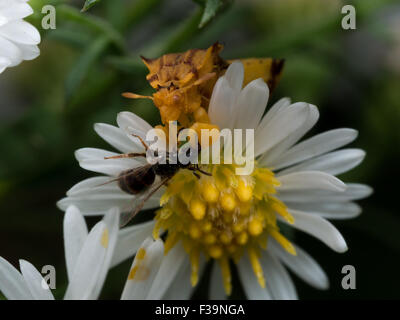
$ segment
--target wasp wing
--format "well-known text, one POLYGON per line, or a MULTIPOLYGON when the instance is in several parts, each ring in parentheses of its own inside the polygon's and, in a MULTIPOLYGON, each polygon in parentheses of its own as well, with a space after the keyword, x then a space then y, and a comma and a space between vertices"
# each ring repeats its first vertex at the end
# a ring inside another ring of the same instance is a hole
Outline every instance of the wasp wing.
POLYGON ((147 164, 143 166, 121 172, 121 174, 116 178, 111 179, 108 181, 104 183, 98 185, 95 187, 99 187, 113 182, 118 181, 122 178, 133 175, 140 177, 144 175, 151 169, 152 165, 151 164, 147 164))
POLYGON ((121 228, 128 224, 130 220, 134 218, 143 208, 146 201, 150 199, 152 195, 153 195, 165 184, 172 178, 170 177, 165 177, 154 183, 146 190, 142 193, 134 200, 133 207, 134 207, 132 211, 127 213, 123 213, 121 214, 120 225, 121 228))

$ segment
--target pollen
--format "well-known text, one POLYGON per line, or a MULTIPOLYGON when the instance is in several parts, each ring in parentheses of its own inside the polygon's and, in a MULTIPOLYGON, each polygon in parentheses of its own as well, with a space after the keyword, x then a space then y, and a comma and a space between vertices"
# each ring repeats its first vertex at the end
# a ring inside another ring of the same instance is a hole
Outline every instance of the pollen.
POLYGON ((210 256, 215 259, 217 259, 221 257, 223 253, 222 249, 221 247, 217 245, 214 245, 210 247, 209 252, 210 256))
POLYGON ((190 227, 189 231, 190 235, 193 239, 198 239, 200 238, 202 233, 201 230, 197 224, 192 224, 190 227))
POLYGON ((251 236, 257 236, 261 234, 263 230, 262 220, 261 222, 260 219, 256 218, 255 218, 251 220, 248 225, 248 230, 251 236))
POLYGON ((148 277, 149 271, 147 266, 145 265, 144 260, 146 256, 146 251, 144 248, 140 248, 137 253, 135 258, 135 262, 128 276, 128 280, 142 281, 146 279, 148 277))
POLYGON ((290 223, 294 222, 284 203, 275 197, 276 192, 275 188, 281 184, 270 169, 256 167, 251 175, 245 176, 235 176, 235 164, 204 165, 203 170, 211 175, 200 174, 198 178, 190 170, 182 169, 170 180, 161 202, 162 208, 157 211, 154 233, 158 234, 160 230, 168 231, 164 246, 167 253, 177 242, 181 242, 191 261, 191 282, 193 286, 198 283, 201 254, 207 259, 215 259, 222 271, 223 282, 226 293, 230 294, 232 289, 230 268, 231 262, 236 263, 246 255, 250 260, 254 275, 261 287, 265 287, 265 279, 262 266, 260 261, 262 252, 267 246, 268 239, 272 237, 288 252, 295 255, 295 248, 287 238, 280 232, 277 217, 281 217, 290 223))
POLYGON ((204 183, 202 187, 202 196, 206 202, 213 203, 217 202, 219 197, 219 191, 215 185, 211 182, 208 181, 204 183))
POLYGON ((247 243, 248 239, 248 234, 245 232, 243 232, 239 234, 236 238, 236 242, 240 245, 245 245, 247 243))
POLYGON ((146 250, 144 248, 140 248, 137 253, 136 258, 136 259, 143 260, 145 258, 146 254, 146 250))
POLYGON ((235 197, 233 194, 224 192, 226 193, 224 193, 221 195, 220 204, 223 210, 229 212, 235 209, 236 205, 236 202, 235 197))
POLYGON ((202 200, 195 198, 190 203, 190 209, 189 207, 190 212, 192 215, 196 220, 200 220, 203 219, 206 213, 206 206, 202 200))
POLYGON ((241 202, 247 202, 251 200, 253 195, 252 186, 241 179, 242 180, 239 180, 237 189, 235 190, 237 196, 241 202))
POLYGON ((109 233, 107 228, 106 228, 103 233, 101 239, 101 245, 105 248, 109 247, 108 246, 109 240, 109 233))

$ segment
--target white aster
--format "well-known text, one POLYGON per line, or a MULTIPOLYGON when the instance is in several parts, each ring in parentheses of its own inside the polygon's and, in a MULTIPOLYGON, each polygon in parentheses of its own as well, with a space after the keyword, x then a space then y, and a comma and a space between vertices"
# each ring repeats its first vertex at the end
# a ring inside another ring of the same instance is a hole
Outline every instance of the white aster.
MULTIPOLYGON (((105 216, 103 220, 98 222, 89 233, 83 217, 76 207, 71 206, 67 210, 64 220, 64 239, 66 263, 69 282, 64 298, 68 300, 80 300, 97 299, 99 295, 109 269, 109 267, 118 235, 118 231, 119 213, 117 209, 111 209, 105 216)), ((24 260, 20 260, 20 267, 21 273, 8 262, 0 257, 0 290, 9 300, 54 300, 52 293, 39 271, 31 264, 24 260)))
MULTIPOLYGON (((111 264, 112 258, 116 253, 115 248, 118 237, 119 211, 115 208, 110 210, 105 216, 103 220, 98 222, 89 233, 84 219, 76 207, 70 206, 67 210, 64 220, 64 239, 66 266, 69 282, 64 298, 66 300, 93 300, 98 299, 111 264)), ((135 250, 139 252, 135 258, 129 273, 121 299, 128 300, 148 299, 152 297, 149 293, 151 289, 157 291, 161 285, 154 281, 160 270, 162 263, 166 258, 163 253, 164 247, 162 240, 154 240, 148 237, 143 243, 135 241, 135 250)), ((53 294, 39 271, 28 261, 20 260, 20 272, 6 260, 0 257, 0 290, 8 300, 54 300, 53 294)), ((123 243, 124 234, 120 233, 120 239, 123 243)))
MULTIPOLYGON (((234 62, 228 69, 225 75, 218 79, 211 98, 208 113, 212 124, 218 125, 220 129, 226 128, 255 129, 255 150, 258 166, 272 169, 280 184, 277 196, 286 206, 295 221, 291 226, 315 237, 337 252, 344 252, 348 249, 344 238, 328 219, 351 219, 361 214, 361 208, 353 201, 370 196, 371 188, 363 184, 345 183, 335 177, 357 166, 364 159, 365 151, 353 148, 337 150, 355 140, 358 131, 345 128, 328 131, 298 142, 318 121, 319 113, 316 106, 302 102, 293 104, 286 98, 279 100, 263 115, 269 96, 268 86, 260 79, 254 80, 242 89, 244 71, 241 62, 234 62)), ((116 182, 104 184, 125 170, 139 166, 143 163, 136 159, 121 159, 105 160, 103 158, 121 153, 145 151, 139 141, 131 135, 132 130, 144 138, 151 126, 138 116, 125 111, 117 116, 118 127, 105 124, 95 124, 95 131, 116 149, 118 153, 92 148, 80 149, 75 153, 81 167, 105 175, 84 180, 67 191, 67 197, 59 201, 58 205, 63 211, 71 204, 75 205, 86 215, 102 215, 115 205, 123 212, 131 210, 134 197, 121 191, 116 182)), ((267 249, 261 253, 260 264, 267 279, 266 289, 260 286, 246 255, 241 258, 238 264, 239 274, 247 296, 251 299, 296 299, 297 294, 286 268, 291 270, 310 285, 324 290, 329 286, 327 277, 316 261, 300 248, 296 247, 297 256, 291 255, 270 237, 267 249)), ((147 298, 189 298, 192 291, 189 281, 190 275, 188 256, 180 245, 176 245, 161 262, 161 266, 148 293, 147 298)), ((139 245, 151 232, 155 222, 146 222, 121 230, 112 265, 117 264, 136 253, 139 245)), ((219 269, 214 267, 212 273, 210 298, 225 298, 219 269)), ((147 202, 145 208, 155 208, 159 206, 162 189, 147 202)), ((127 286, 125 293, 132 291, 127 286)), ((289 223, 280 218, 282 224, 289 223)))
POLYGON ((32 9, 29 5, 26 0, 0 0, 0 73, 2 73, 6 68, 16 66, 24 60, 34 60, 40 53, 38 45, 41 39, 40 34, 36 28, 27 22, 22 20, 33 13, 32 9))

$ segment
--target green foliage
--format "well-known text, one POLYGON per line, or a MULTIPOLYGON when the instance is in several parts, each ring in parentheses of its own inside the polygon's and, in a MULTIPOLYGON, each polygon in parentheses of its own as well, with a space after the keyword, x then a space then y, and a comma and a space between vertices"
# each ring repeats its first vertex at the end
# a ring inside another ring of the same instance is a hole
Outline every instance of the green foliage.
POLYGON ((81 11, 84 12, 88 10, 97 3, 101 1, 99 0, 86 0, 83 7, 81 11))
POLYGON ((94 65, 96 61, 102 53, 109 43, 109 39, 105 37, 100 37, 89 44, 87 48, 78 60, 71 70, 67 76, 66 81, 66 96, 69 100, 79 87, 85 85, 83 82, 86 76, 89 71, 90 67, 94 65))
POLYGON ((201 5, 204 9, 201 20, 199 24, 199 28, 203 27, 208 23, 223 9, 232 1, 229 0, 196 0, 194 1, 201 5))

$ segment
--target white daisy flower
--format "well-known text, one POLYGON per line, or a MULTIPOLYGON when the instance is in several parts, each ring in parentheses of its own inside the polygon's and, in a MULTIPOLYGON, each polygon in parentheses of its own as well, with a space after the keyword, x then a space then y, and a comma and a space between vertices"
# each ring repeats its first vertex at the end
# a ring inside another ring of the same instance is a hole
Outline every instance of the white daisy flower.
MULTIPOLYGON (((341 234, 327 219, 347 219, 357 217, 362 209, 352 201, 369 196, 371 188, 365 185, 353 183, 346 184, 335 177, 357 166, 364 158, 365 152, 359 149, 346 149, 334 151, 353 141, 357 136, 357 131, 352 129, 338 129, 325 132, 303 141, 298 142, 315 124, 320 116, 316 106, 301 102, 293 104, 286 98, 279 101, 263 116, 269 96, 269 88, 262 79, 254 80, 242 89, 244 73, 242 62, 231 63, 224 76, 218 79, 213 91, 208 110, 209 121, 220 128, 255 129, 255 147, 256 165, 253 173, 247 176, 235 176, 232 164, 210 165, 206 168, 213 176, 202 175, 198 180, 189 170, 180 170, 166 187, 148 200, 144 208, 155 208, 162 204, 153 221, 135 225, 121 230, 112 265, 116 265, 136 253, 138 245, 153 231, 153 237, 158 238, 160 229, 167 232, 165 247, 166 254, 148 297, 158 299, 171 297, 188 299, 201 274, 203 257, 215 260, 212 274, 210 298, 223 298, 232 291, 230 261, 235 261, 248 299, 296 299, 297 294, 286 268, 291 270, 310 285, 320 289, 328 288, 328 279, 321 267, 304 251, 290 242, 280 231, 280 225, 286 224, 315 237, 337 252, 346 252, 347 246, 341 234)), ((143 165, 140 158, 104 159, 118 153, 85 147, 76 152, 76 157, 82 168, 103 174, 103 176, 87 179, 72 187, 57 205, 63 210, 73 203, 86 215, 101 215, 115 205, 123 212, 131 211, 135 197, 121 190, 117 182, 107 183, 124 171, 143 165)), ((118 127, 105 124, 95 124, 95 131, 121 153, 144 152, 143 147, 138 139, 132 136, 132 129, 143 138, 151 127, 147 122, 132 113, 124 112, 117 116, 118 127)))
POLYGON ((38 46, 41 40, 40 34, 36 28, 22 19, 34 13, 32 9, 29 5, 27 0, 0 0, 0 73, 2 73, 6 68, 16 66, 24 60, 34 60, 40 53, 38 46))
MULTIPOLYGON (((64 220, 64 238, 66 262, 69 284, 64 299, 96 299, 99 295, 109 269, 109 267, 118 235, 119 225, 119 213, 117 209, 110 209, 102 221, 98 222, 89 233, 83 217, 76 207, 71 206, 67 209, 64 220)), ((53 300, 54 298, 51 291, 42 277, 41 273, 30 263, 24 260, 20 260, 20 265, 21 273, 5 260, 0 257, 0 290, 8 299, 39 300, 53 300)))
MULTIPOLYGON (((115 208, 110 210, 105 216, 103 220, 96 224, 89 234, 83 217, 75 206, 70 206, 67 210, 64 220, 64 237, 66 264, 69 283, 64 299, 69 300, 93 300, 98 298, 106 278, 118 236, 119 211, 115 208)), ((0 256, 0 290, 8 300, 54 300, 53 294, 39 271, 28 261, 20 260, 20 272, 0 256)), ((162 241, 147 238, 139 248, 130 271, 121 299, 126 300, 146 299, 153 284, 155 277, 159 270, 163 257, 164 246, 162 241)))

